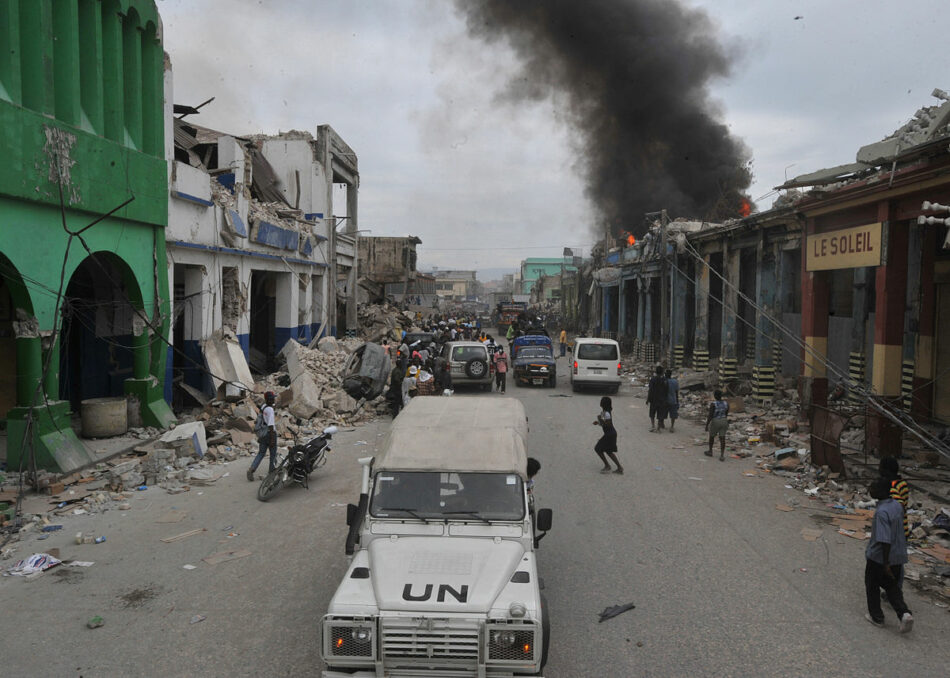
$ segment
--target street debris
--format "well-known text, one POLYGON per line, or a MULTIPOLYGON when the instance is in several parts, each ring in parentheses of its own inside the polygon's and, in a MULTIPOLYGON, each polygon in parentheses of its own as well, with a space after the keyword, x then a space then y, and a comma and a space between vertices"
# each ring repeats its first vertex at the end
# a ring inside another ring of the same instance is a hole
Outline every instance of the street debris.
POLYGON ((27 558, 20 560, 11 567, 6 570, 5 575, 30 577, 46 571, 47 570, 61 564, 60 560, 47 553, 34 554, 27 558))
POLYGON ((189 623, 192 624, 199 623, 205 620, 206 616, 198 614, 196 614, 191 618, 189 623))
POLYGON ((182 540, 187 538, 201 533, 206 531, 206 528, 199 528, 175 535, 170 537, 162 538, 161 541, 165 543, 170 543, 182 540))
POLYGON ((104 621, 102 617, 97 615, 89 619, 86 624, 87 628, 92 629, 98 628, 104 626, 104 621))
POLYGON ((628 604, 617 605, 605 608, 599 615, 599 624, 618 615, 635 608, 635 604, 631 603, 626 603, 628 604))
POLYGON ((246 557, 251 555, 251 551, 245 550, 233 550, 215 553, 202 559, 205 562, 210 565, 216 565, 220 563, 241 558, 246 557))

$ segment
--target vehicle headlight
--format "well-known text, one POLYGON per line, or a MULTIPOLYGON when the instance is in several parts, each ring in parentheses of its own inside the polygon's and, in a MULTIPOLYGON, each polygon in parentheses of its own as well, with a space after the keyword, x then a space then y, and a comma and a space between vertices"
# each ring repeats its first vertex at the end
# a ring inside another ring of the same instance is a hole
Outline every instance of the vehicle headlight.
POLYGON ((549 368, 542 366, 540 369, 541 372, 547 372, 549 368))
POLYGON ((492 644, 504 648, 509 648, 513 646, 517 640, 516 635, 513 631, 496 631, 491 634, 492 644))
POLYGON ((535 652, 536 642, 535 624, 512 624, 489 629, 487 654, 489 663, 517 663, 532 662, 536 661, 535 652))
POLYGON ((375 645, 373 641, 373 626, 371 622, 360 620, 336 619, 326 619, 324 629, 324 657, 328 659, 342 659, 347 658, 360 659, 375 658, 375 645))
POLYGON ((354 628, 351 632, 351 638, 358 643, 369 643, 372 639, 372 629, 368 627, 361 627, 363 626, 354 628))

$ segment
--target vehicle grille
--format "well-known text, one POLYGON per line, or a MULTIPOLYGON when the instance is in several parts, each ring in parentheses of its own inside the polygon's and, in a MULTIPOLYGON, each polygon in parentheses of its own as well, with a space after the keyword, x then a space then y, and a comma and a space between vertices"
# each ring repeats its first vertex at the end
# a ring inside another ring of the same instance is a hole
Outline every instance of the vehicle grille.
POLYGON ((382 654, 388 659, 437 659, 478 661, 479 651, 479 630, 476 624, 444 620, 435 621, 430 627, 425 621, 406 619, 385 619, 382 625, 382 654))
POLYGON ((515 641, 510 646, 497 643, 493 640, 489 642, 488 651, 490 661, 534 661, 534 632, 532 627, 520 630, 510 629, 515 641))
POLYGON ((330 626, 330 651, 334 657, 372 657, 372 642, 357 643, 352 637, 352 633, 354 629, 353 625, 330 626))

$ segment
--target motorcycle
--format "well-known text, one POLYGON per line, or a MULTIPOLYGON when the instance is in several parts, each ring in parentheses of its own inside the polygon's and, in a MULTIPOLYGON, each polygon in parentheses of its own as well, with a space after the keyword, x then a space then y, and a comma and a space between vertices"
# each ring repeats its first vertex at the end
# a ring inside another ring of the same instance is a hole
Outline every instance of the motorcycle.
POLYGON ((287 454, 281 458, 273 471, 269 472, 260 484, 257 495, 258 500, 265 502, 272 498, 285 486, 293 482, 300 484, 305 488, 309 488, 308 482, 309 476, 314 469, 324 465, 327 460, 327 454, 331 449, 329 444, 333 434, 338 430, 336 426, 330 426, 323 430, 322 434, 303 444, 298 443, 297 432, 290 429, 294 437, 294 444, 287 454))

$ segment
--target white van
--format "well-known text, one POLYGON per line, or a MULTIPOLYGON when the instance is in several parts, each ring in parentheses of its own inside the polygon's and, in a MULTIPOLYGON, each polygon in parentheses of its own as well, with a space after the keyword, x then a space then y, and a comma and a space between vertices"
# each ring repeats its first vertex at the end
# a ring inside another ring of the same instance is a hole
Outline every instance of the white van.
POLYGON ((610 339, 594 338, 577 338, 574 342, 570 379, 572 388, 575 392, 581 387, 590 386, 607 388, 609 393, 617 393, 621 382, 621 369, 620 350, 618 342, 610 339))

